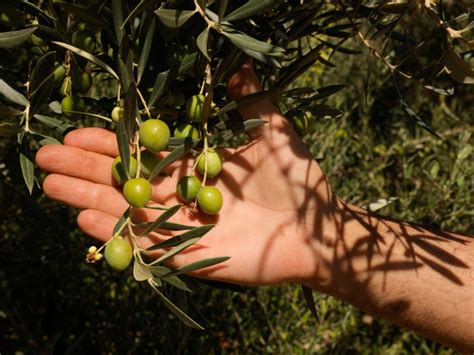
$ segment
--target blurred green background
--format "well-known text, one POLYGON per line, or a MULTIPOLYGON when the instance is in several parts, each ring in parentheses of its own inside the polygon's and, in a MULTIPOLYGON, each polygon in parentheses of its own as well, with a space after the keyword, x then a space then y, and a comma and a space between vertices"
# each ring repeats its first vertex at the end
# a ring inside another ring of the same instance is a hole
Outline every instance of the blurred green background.
MULTIPOLYGON (((379 354, 448 354, 451 350, 363 313, 355 308, 325 295, 315 295, 322 321, 318 325, 307 310, 298 284, 276 287, 246 288, 244 293, 213 290, 193 298, 192 305, 178 293, 174 296, 198 319, 204 319, 207 331, 188 329, 166 309, 148 288, 134 281, 130 271, 124 274, 113 273, 104 263, 92 266, 85 264, 84 257, 91 240, 75 227, 76 211, 47 199, 37 188, 30 198, 21 177, 16 145, 0 139, 0 330, 0 353, 53 354, 75 353, 228 354, 271 353, 279 354, 350 353, 379 354)), ((456 85, 454 96, 440 96, 414 83, 398 81, 401 91, 411 107, 444 138, 438 139, 421 129, 401 106, 390 72, 363 49, 363 54, 356 56, 334 55, 335 69, 318 64, 305 74, 296 85, 310 85, 316 88, 331 84, 346 84, 347 88, 322 102, 345 111, 341 117, 315 121, 313 132, 303 138, 328 175, 334 190, 348 202, 363 205, 383 198, 396 197, 396 201, 378 212, 384 215, 458 232, 474 234, 472 136, 474 128, 473 87, 456 85)))

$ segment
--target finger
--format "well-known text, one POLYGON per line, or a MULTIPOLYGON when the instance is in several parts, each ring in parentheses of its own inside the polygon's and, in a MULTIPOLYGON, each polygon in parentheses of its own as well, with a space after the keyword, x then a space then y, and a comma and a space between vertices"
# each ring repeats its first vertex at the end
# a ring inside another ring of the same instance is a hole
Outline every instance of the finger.
POLYGON ((112 157, 115 157, 119 155, 118 147, 116 139, 116 135, 112 132, 105 129, 94 127, 88 127, 74 130, 67 134, 64 140, 65 145, 72 146, 112 157))
POLYGON ((113 179, 111 170, 113 159, 105 155, 70 146, 54 145, 48 145, 41 148, 36 155, 36 162, 42 169, 48 172, 65 175, 82 179, 97 183, 108 185, 113 185, 113 179))
POLYGON ((46 195, 51 198, 62 202, 74 207, 81 209, 96 209, 112 215, 119 218, 124 212, 128 206, 118 189, 111 186, 107 186, 102 184, 98 184, 88 181, 68 176, 56 174, 52 174, 47 176, 43 183, 43 188, 46 195))
POLYGON ((83 232, 94 238, 103 242, 107 241, 112 235, 115 226, 118 221, 118 218, 114 216, 104 212, 92 209, 88 209, 79 213, 77 220, 78 225, 83 232))

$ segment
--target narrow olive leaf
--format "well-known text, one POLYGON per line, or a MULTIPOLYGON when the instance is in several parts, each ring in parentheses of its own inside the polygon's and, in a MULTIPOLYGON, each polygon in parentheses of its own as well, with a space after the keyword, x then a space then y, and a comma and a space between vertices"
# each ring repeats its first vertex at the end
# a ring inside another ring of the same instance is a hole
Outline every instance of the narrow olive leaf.
POLYGON ((280 93, 278 89, 271 89, 269 90, 263 91, 247 95, 240 98, 232 101, 228 103, 223 107, 218 110, 219 114, 234 110, 238 108, 243 105, 251 104, 259 101, 265 98, 269 98, 280 93))
POLYGON ((149 269, 152 274, 158 278, 160 278, 164 275, 169 273, 173 270, 169 268, 161 265, 151 265, 153 266, 149 266, 149 269))
POLYGON ((7 84, 3 79, 0 79, 0 92, 5 98, 14 103, 15 103, 24 107, 28 105, 28 101, 25 96, 20 93, 7 84))
MULTIPOLYGON (((20 159, 20 164, 23 178, 30 194, 32 193, 34 182, 35 177, 34 176, 34 164, 29 152, 26 151, 25 147, 23 147, 19 157, 20 159)), ((23 141, 22 146, 26 145, 26 138, 24 138, 23 141)))
POLYGON ((124 27, 132 18, 133 18, 137 16, 141 13, 148 7, 154 3, 155 3, 155 0, 141 0, 137 5, 128 15, 121 26, 122 31, 124 27))
POLYGON ((474 84, 474 72, 470 65, 462 59, 460 55, 453 49, 451 45, 447 45, 444 54, 444 63, 446 72, 456 81, 460 83, 467 84, 474 84))
POLYGON ((138 101, 137 94, 137 88, 134 82, 132 82, 127 90, 126 90, 124 98, 124 109, 123 120, 122 120, 125 126, 128 137, 132 137, 134 133, 136 126, 136 118, 138 113, 138 109, 137 102, 138 101))
POLYGON ((285 50, 282 48, 272 44, 258 40, 228 26, 222 26, 223 30, 221 34, 227 37, 233 44, 242 49, 247 49, 256 52, 262 53, 269 56, 283 56, 285 50))
POLYGON ((212 224, 201 226, 193 229, 180 235, 171 238, 167 240, 154 245, 147 248, 147 251, 157 250, 163 248, 173 247, 187 241, 187 240, 195 238, 200 238, 212 229, 216 225, 212 224))
POLYGON ((112 0, 111 2, 111 6, 113 22, 115 33, 116 38, 119 45, 119 47, 122 41, 124 31, 122 30, 123 18, 122 0, 112 0))
POLYGON ((0 122, 0 137, 11 137, 17 134, 22 130, 18 123, 2 122, 0 122))
POLYGON ((31 102, 30 114, 35 115, 49 100, 54 87, 54 75, 55 74, 51 73, 35 92, 35 94, 30 98, 31 102))
POLYGON ((228 120, 220 122, 213 127, 218 129, 222 131, 233 130, 242 130, 244 131, 258 127, 266 123, 267 123, 267 121, 260 119, 249 119, 244 121, 242 120, 237 120, 231 119, 233 120, 228 120))
POLYGON ((162 225, 165 222, 178 212, 181 207, 181 204, 178 204, 171 207, 164 212, 152 223, 151 223, 141 235, 142 236, 144 236, 151 232, 162 225))
POLYGON ((222 22, 223 17, 224 18, 226 10, 227 10, 228 2, 228 0, 220 0, 218 3, 218 16, 219 22, 222 22))
POLYGON ((319 318, 314 299, 312 291, 312 289, 306 286, 302 285, 302 291, 306 302, 311 313, 319 324, 320 321, 319 318))
POLYGON ((71 130, 75 129, 75 127, 67 122, 65 122, 55 118, 43 115, 37 114, 35 114, 34 117, 41 122, 47 126, 54 129, 59 135, 63 135, 67 132, 71 130))
POLYGON ((150 283, 153 289, 159 296, 167 308, 171 310, 176 316, 186 324, 191 327, 196 328, 201 330, 205 329, 202 326, 191 318, 185 313, 175 305, 159 290, 157 286, 151 283, 150 283))
POLYGON ((198 56, 198 52, 193 52, 193 53, 185 55, 181 61, 178 68, 178 75, 181 75, 186 74, 195 67, 197 58, 198 56))
POLYGON ((61 114, 62 113, 62 109, 61 104, 59 101, 53 101, 49 103, 48 106, 51 111, 57 114, 61 114))
POLYGON ((187 276, 188 275, 181 275, 177 276, 172 276, 163 278, 162 280, 179 289, 192 293, 203 293, 203 288, 199 282, 192 278, 187 276))
POLYGON ((56 139, 52 137, 46 137, 41 139, 40 139, 38 143, 43 146, 46 145, 54 144, 58 145, 62 145, 62 143, 56 139))
POLYGON ((441 95, 450 96, 454 94, 454 86, 451 86, 445 89, 432 86, 428 85, 424 85, 425 88, 436 93, 441 95))
POLYGON ((125 88, 131 87, 130 86, 132 82, 133 74, 134 73, 130 73, 129 69, 121 57, 119 56, 117 61, 118 63, 119 74, 121 85, 125 88))
MULTIPOLYGON (((244 292, 245 290, 241 285, 229 283, 221 281, 209 280, 203 279, 199 279, 199 283, 218 289, 222 289, 229 290, 235 292, 244 292)), ((179 276, 183 276, 185 275, 181 275, 179 276)))
POLYGON ((161 8, 157 10, 156 9, 155 13, 163 24, 168 27, 173 28, 178 28, 182 26, 186 22, 196 13, 196 11, 184 10, 177 10, 161 8))
POLYGON ((198 48, 201 52, 209 61, 211 60, 208 54, 207 49, 208 43, 208 39, 210 28, 208 27, 206 27, 197 38, 196 41, 198 48))
POLYGON ((67 49, 90 61, 103 69, 113 76, 115 79, 119 80, 119 77, 115 71, 108 65, 93 55, 85 51, 73 46, 63 42, 53 41, 51 42, 66 49, 67 49))
POLYGON ((0 48, 8 48, 17 46, 22 43, 30 39, 31 35, 37 30, 37 27, 33 27, 25 29, 16 31, 0 32, 0 48))
POLYGON ((312 105, 308 107, 304 107, 306 111, 310 111, 313 115, 321 117, 336 117, 341 115, 344 113, 341 110, 327 105, 320 104, 318 105, 312 105))
POLYGON ((170 73, 169 69, 167 71, 159 73, 156 78, 154 86, 151 94, 149 99, 148 106, 152 108, 156 101, 160 98, 164 91, 167 83, 168 76, 170 73))
POLYGON ((149 269, 144 265, 136 258, 135 259, 133 267, 133 275, 136 281, 140 281, 139 282, 147 280, 151 278, 153 278, 153 276, 149 269))
POLYGON ((194 238, 188 240, 173 248, 164 254, 160 257, 153 261, 153 264, 157 264, 161 263, 165 261, 184 250, 190 246, 196 243, 200 238, 194 238))
POLYGON ((339 46, 339 45, 324 41, 320 40, 320 41, 328 47, 338 52, 350 55, 358 55, 362 53, 362 51, 357 50, 345 47, 339 46))
POLYGON ((62 7, 65 11, 65 12, 74 14, 76 18, 82 18, 87 19, 87 22, 96 25, 107 32, 111 38, 114 38, 114 33, 112 30, 112 24, 109 19, 110 17, 108 13, 106 17, 104 12, 95 13, 91 14, 91 10, 89 8, 68 2, 61 2, 55 0, 53 5, 62 7))
POLYGON ((123 226, 126 220, 129 216, 130 215, 131 207, 128 207, 127 209, 120 218, 117 222, 115 226, 114 225, 113 235, 116 235, 118 232, 123 226))
POLYGON ((247 48, 241 48, 242 52, 243 52, 251 57, 260 61, 266 64, 271 65, 275 67, 280 68, 282 67, 280 63, 273 57, 251 50, 247 48))
POLYGON ((153 181, 154 178, 167 166, 172 163, 181 158, 197 145, 196 140, 191 143, 185 144, 180 146, 175 149, 157 164, 151 173, 148 179, 149 181, 153 181))
POLYGON ((346 85, 339 85, 335 84, 337 85, 331 85, 317 89, 317 91, 316 95, 312 96, 311 97, 312 100, 315 100, 324 98, 332 95, 338 92, 346 87, 346 85))
POLYGON ((123 169, 127 178, 130 178, 129 166, 130 162, 130 147, 129 145, 130 141, 129 136, 127 132, 126 126, 125 119, 121 119, 118 124, 117 129, 117 134, 116 136, 120 155, 123 169))
POLYGON ((155 18, 153 18, 150 25, 149 26, 148 31, 140 56, 138 64, 138 66, 137 83, 139 83, 146 68, 150 52, 151 46, 153 42, 153 38, 155 30, 155 18))
POLYGON ((184 144, 196 144, 200 142, 200 139, 196 140, 191 139, 193 138, 185 137, 187 138, 181 137, 171 137, 169 142, 168 145, 168 150, 171 150, 176 148, 184 144))
POLYGON ((223 21, 233 21, 245 19, 257 14, 272 6, 278 4, 282 0, 250 0, 243 5, 230 13, 224 17, 223 21))
POLYGON ((34 16, 35 17, 41 17, 46 21, 55 21, 56 19, 41 9, 37 6, 29 2, 25 1, 9 1, 10 4, 21 10, 34 16))
POLYGON ((195 228, 195 226, 190 226, 176 223, 170 222, 164 222, 160 227, 160 229, 168 230, 173 231, 178 231, 189 230, 195 228))
POLYGON ((231 258, 226 256, 224 257, 217 257, 205 259, 195 262, 189 264, 172 271, 168 274, 164 275, 164 277, 167 277, 173 275, 177 275, 185 273, 189 273, 197 270, 215 265, 226 261, 231 258))
POLYGON ((406 103, 407 102, 402 99, 400 99, 400 103, 401 103, 404 109, 408 114, 410 116, 415 119, 416 124, 418 125, 440 139, 442 139, 442 137, 427 123, 406 103))
POLYGON ((11 107, 6 105, 1 105, 0 103, 0 117, 5 118, 11 118, 13 119, 19 116, 23 116, 24 114, 24 112, 11 107))
POLYGON ((56 52, 52 51, 45 54, 39 58, 31 74, 30 79, 30 83, 29 88, 30 96, 34 96, 37 90, 42 87, 51 75, 52 75, 56 56, 56 52))
POLYGON ((266 123, 268 122, 263 120, 258 119, 254 119, 252 120, 248 120, 244 121, 242 126, 238 127, 239 128, 236 127, 232 129, 224 131, 220 134, 223 140, 225 141, 236 136, 240 134, 261 126, 266 123))

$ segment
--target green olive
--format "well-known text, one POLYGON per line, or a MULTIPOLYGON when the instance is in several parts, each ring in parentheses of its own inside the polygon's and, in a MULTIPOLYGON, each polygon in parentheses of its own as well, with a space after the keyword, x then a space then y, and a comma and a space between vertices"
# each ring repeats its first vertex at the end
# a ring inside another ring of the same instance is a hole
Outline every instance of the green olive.
POLYGON ((177 185, 176 192, 179 198, 184 202, 189 203, 195 200, 201 187, 201 181, 195 176, 184 176, 179 180, 177 185))
POLYGON ((292 116, 293 126, 294 124, 295 129, 300 136, 304 135, 311 132, 313 125, 314 119, 310 112, 297 112, 296 114, 292 116))
POLYGON ((57 84, 58 83, 64 80, 65 76, 65 69, 63 65, 58 62, 55 62, 54 67, 54 80, 57 84))
POLYGON ((79 93, 84 93, 88 91, 92 85, 93 80, 91 75, 87 72, 83 72, 79 71, 75 70, 77 71, 73 71, 72 80, 72 85, 73 89, 79 93))
POLYGON ((77 31, 72 34, 72 36, 71 41, 72 45, 87 52, 91 53, 94 51, 96 44, 95 40, 94 35, 90 33, 87 31, 77 31))
POLYGON ((186 105, 186 112, 187 116, 190 121, 198 122, 202 122, 203 118, 203 108, 205 97, 204 95, 200 94, 191 97, 187 100, 186 105))
POLYGON ((133 251, 130 243, 121 237, 115 237, 110 243, 106 245, 104 255, 107 262, 111 268, 117 271, 122 271, 126 269, 130 264, 132 260, 133 256, 133 251))
POLYGON ((36 46, 41 47, 46 45, 46 42, 40 37, 34 34, 32 34, 30 38, 31 42, 36 46))
POLYGON ((159 161, 155 154, 147 150, 145 150, 141 152, 141 158, 140 156, 141 164, 141 172, 144 177, 148 178, 151 174, 154 169, 159 162, 159 161))
POLYGON ((123 115, 124 111, 122 107, 118 106, 114 107, 111 113, 111 115, 112 121, 118 124, 119 122, 123 117, 123 115))
POLYGON ((197 201, 199 206, 201 210, 207 214, 214 215, 218 213, 222 207, 223 203, 223 198, 221 193, 219 189, 214 186, 207 186, 201 188, 197 196, 197 201))
POLYGON ((140 142, 145 148, 154 153, 159 152, 167 148, 170 138, 170 131, 166 123, 158 119, 150 119, 141 124, 139 131, 140 142))
MULTIPOLYGON (((219 153, 212 149, 207 150, 207 175, 209 178, 213 178, 217 176, 222 170, 222 159, 219 153)), ((206 165, 206 159, 203 151, 198 158, 197 168, 200 173, 204 176, 206 165)))
MULTIPOLYGON (((114 178, 118 184, 122 184, 128 180, 127 176, 125 172, 123 164, 120 156, 119 156, 114 159, 112 166, 112 174, 114 178)), ((129 169, 129 174, 132 178, 136 176, 137 170, 137 163, 136 159, 132 156, 130 156, 129 169)))
POLYGON ((152 195, 152 187, 150 183, 146 179, 142 178, 134 178, 127 181, 124 185, 123 189, 123 193, 124 197, 128 203, 132 206, 140 208, 145 206, 150 200, 152 195))
POLYGON ((199 139, 200 135, 199 130, 190 124, 185 123, 176 127, 174 131, 174 135, 175 137, 184 138, 191 138, 195 140, 199 139))
POLYGON ((73 96, 65 96, 61 102, 61 106, 63 114, 67 117, 71 118, 72 117, 76 115, 70 111, 77 111, 79 112, 84 111, 85 107, 85 103, 83 99, 81 97, 73 96))

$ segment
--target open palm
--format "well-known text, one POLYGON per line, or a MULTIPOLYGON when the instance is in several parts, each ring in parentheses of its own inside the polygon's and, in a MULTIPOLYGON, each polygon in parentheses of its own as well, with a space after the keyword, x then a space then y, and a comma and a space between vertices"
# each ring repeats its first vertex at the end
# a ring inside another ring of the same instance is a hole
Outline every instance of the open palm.
MULTIPOLYGON (((187 224, 216 223, 216 227, 203 237, 197 245, 173 258, 171 264, 179 266, 201 259, 218 256, 231 256, 229 260, 222 264, 197 271, 196 276, 243 284, 271 284, 292 281, 302 282, 313 277, 317 267, 318 253, 311 242, 314 233, 321 232, 324 220, 331 212, 332 196, 328 185, 319 167, 285 118, 280 115, 268 101, 262 101, 240 110, 245 117, 261 117, 269 122, 253 134, 253 139, 248 145, 235 149, 226 149, 221 151, 224 158, 224 170, 218 177, 207 182, 220 188, 224 198, 224 205, 217 217, 194 215, 184 207, 171 221, 187 224)), ((78 224, 85 233, 103 241, 110 239, 115 224, 128 206, 117 187, 113 183, 111 172, 112 161, 119 153, 113 132, 98 128, 85 128, 73 131, 66 136, 64 146, 54 145, 44 147, 37 153, 37 161, 40 167, 51 173, 44 181, 44 191, 50 197, 83 210, 78 217, 78 224)), ((180 177, 192 173, 193 158, 189 157, 169 167, 170 177, 159 177, 153 183, 153 198, 154 202, 170 204, 179 202, 175 195, 176 183, 180 177)), ((261 90, 251 66, 247 63, 228 80, 229 95, 235 98, 261 90)), ((141 221, 154 220, 161 212, 143 208, 136 216, 141 221)), ((166 237, 162 235, 152 235, 139 241, 144 247, 166 237)))

